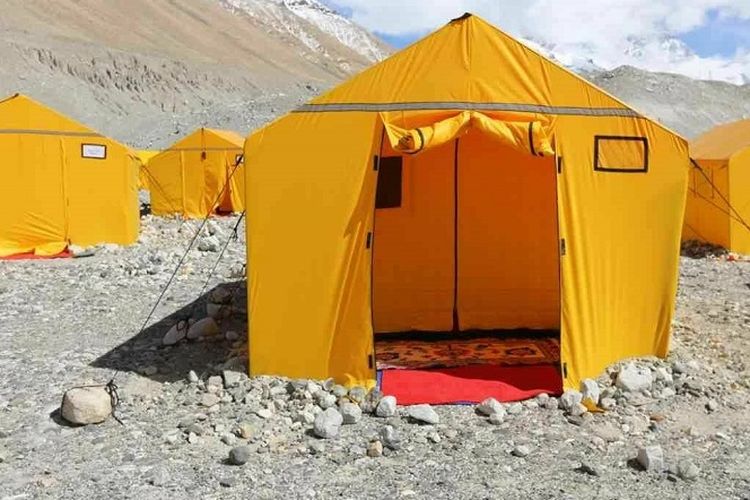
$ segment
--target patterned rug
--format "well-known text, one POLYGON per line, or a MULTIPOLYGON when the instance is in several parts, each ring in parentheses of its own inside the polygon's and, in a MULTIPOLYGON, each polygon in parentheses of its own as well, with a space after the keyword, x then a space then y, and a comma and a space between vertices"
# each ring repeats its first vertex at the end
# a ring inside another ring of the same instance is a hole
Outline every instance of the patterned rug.
POLYGON ((378 370, 396 369, 447 368, 474 365, 494 365, 501 366, 555 364, 559 363, 560 357, 559 339, 551 337, 527 338, 511 338, 483 337, 462 339, 448 338, 441 340, 398 339, 376 338, 375 347, 378 370))

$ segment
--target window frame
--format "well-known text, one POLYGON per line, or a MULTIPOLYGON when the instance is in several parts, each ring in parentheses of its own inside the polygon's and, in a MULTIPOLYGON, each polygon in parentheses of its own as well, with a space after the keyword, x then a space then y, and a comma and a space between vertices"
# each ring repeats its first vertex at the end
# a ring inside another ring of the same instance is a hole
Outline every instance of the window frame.
POLYGON ((648 138, 639 136, 626 136, 604 135, 594 135, 594 171, 600 172, 619 173, 647 174, 649 170, 649 145, 648 138), (637 169, 621 168, 613 168, 604 166, 600 164, 600 141, 615 141, 638 142, 642 143, 644 149, 643 166, 637 169))

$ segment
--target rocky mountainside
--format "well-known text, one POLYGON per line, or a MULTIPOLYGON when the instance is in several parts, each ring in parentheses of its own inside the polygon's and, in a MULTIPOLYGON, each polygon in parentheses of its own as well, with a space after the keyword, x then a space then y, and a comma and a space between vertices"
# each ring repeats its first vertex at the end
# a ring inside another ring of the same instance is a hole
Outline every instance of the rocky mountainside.
MULTIPOLYGON (((4 0, 0 18, 0 97, 22 91, 103 132, 139 148, 164 147, 199 126, 230 128, 243 134, 386 56, 393 50, 363 29, 316 0, 132 0, 117 2, 106 0, 4 0)), ((542 46, 534 44, 641 111, 691 138, 717 123, 750 117, 750 87, 721 82, 697 81, 687 77, 643 71, 628 66, 605 72, 584 55, 565 59, 563 48, 542 46)))

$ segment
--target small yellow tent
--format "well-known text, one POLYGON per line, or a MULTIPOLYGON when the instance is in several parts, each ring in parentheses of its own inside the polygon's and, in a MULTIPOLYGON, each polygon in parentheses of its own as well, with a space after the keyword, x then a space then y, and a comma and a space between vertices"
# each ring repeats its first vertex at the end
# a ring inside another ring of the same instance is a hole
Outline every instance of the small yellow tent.
POLYGON ((201 128, 150 159, 145 168, 151 199, 151 210, 156 215, 181 214, 186 217, 204 217, 211 212, 238 212, 244 210, 244 179, 242 150, 244 139, 235 132, 205 128, 201 128))
POLYGON ((148 174, 146 168, 150 160, 161 152, 157 150, 139 150, 135 152, 138 159, 139 159, 141 164, 139 170, 139 189, 148 190, 148 174))
POLYGON ((750 203, 750 120, 744 120, 715 127, 690 144, 690 154, 696 161, 696 165, 690 174, 688 194, 683 232, 683 240, 697 240, 715 244, 739 253, 750 254, 750 203))
POLYGON ((128 148, 22 95, 16 95, 0 102, 0 176, 0 256, 31 252, 41 255, 59 254, 70 243, 84 246, 105 242, 129 245, 137 239, 139 228, 137 189, 138 180, 137 159, 128 148))
POLYGON ((565 387, 575 387, 582 378, 597 375, 611 362, 632 355, 667 355, 677 281, 679 247, 689 168, 687 141, 478 18, 468 14, 249 136, 245 144, 247 213, 249 367, 251 374, 280 374, 292 377, 334 378, 347 384, 372 384, 376 376, 375 333, 426 331, 452 335, 469 330, 555 329, 559 332, 561 368, 565 387))

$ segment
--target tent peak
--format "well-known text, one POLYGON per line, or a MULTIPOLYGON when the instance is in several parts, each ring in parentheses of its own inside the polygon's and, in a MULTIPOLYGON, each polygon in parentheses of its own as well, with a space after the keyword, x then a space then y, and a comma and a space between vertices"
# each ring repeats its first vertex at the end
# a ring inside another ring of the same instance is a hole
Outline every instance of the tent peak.
POLYGON ((449 25, 451 23, 462 21, 465 20, 474 16, 473 14, 469 12, 465 12, 465 13, 458 17, 454 18, 449 21, 449 25))

